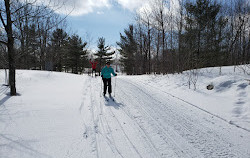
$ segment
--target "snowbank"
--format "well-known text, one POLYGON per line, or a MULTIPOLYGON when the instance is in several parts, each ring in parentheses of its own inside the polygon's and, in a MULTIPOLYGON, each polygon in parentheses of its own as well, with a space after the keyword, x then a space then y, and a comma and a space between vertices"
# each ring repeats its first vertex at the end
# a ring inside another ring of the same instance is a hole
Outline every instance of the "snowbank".
MULTIPOLYGON (((41 71, 37 71, 17 70, 16 81, 17 91, 21 96, 10 97, 6 95, 9 90, 4 86, 0 86, 0 140, 1 144, 0 151, 0 155, 7 158, 23 157, 51 157, 51 155, 56 155, 59 157, 64 157, 66 151, 60 150, 71 147, 72 141, 79 137, 75 137, 82 134, 83 129, 81 116, 78 109, 81 104, 83 91, 83 85, 86 80, 82 76, 64 73, 41 71)), ((0 83, 4 83, 4 71, 0 71, 0 83)))
POLYGON ((169 94, 186 102, 190 103, 190 105, 200 108, 233 124, 235 124, 247 129, 250 130, 250 80, 249 82, 250 76, 244 73, 241 69, 236 68, 234 72, 234 66, 226 66, 228 67, 217 68, 219 67, 201 69, 197 71, 199 75, 197 79, 196 86, 196 90, 194 90, 194 86, 192 82, 189 89, 189 76, 190 72, 188 70, 182 74, 166 75, 150 75, 128 76, 123 76, 127 79, 136 81, 139 84, 144 84, 144 86, 150 86, 169 94), (214 89, 208 91, 207 86, 210 84, 214 85, 214 89))

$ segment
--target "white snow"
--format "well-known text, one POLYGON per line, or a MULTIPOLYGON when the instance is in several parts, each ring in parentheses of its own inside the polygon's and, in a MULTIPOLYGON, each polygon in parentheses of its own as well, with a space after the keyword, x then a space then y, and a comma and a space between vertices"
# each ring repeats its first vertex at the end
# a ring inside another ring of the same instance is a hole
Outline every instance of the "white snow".
MULTIPOLYGON (((112 78, 114 101, 106 101, 101 95, 101 78, 84 75, 77 75, 64 73, 41 71, 17 70, 16 81, 18 96, 12 97, 8 96, 9 89, 3 85, 0 86, 0 158, 77 158, 84 157, 88 158, 95 157, 111 158, 116 157, 132 158, 143 157, 198 157, 239 157, 250 158, 250 89, 249 76, 237 69, 234 73, 234 67, 223 67, 220 75, 219 68, 208 68, 200 70, 195 91, 193 86, 189 87, 187 81, 187 73, 171 75, 150 75, 130 76, 122 75, 112 78), (206 86, 211 83, 215 86, 213 90, 207 90, 206 86)), ((0 84, 5 84, 4 70, 0 70, 0 84)))
POLYGON ((184 72, 183 74, 165 75, 145 75, 139 76, 127 77, 127 79, 138 83, 139 84, 159 90, 171 96, 182 100, 188 103, 192 106, 195 106, 204 110, 229 122, 240 126, 249 130, 250 132, 250 75, 244 74, 242 70, 236 67, 235 71, 233 66, 226 67, 222 67, 220 75, 220 68, 217 67, 213 68, 209 68, 198 70, 199 76, 196 84, 198 89, 194 90, 193 84, 189 89, 188 82, 188 76, 189 72, 184 72), (207 90, 206 86, 210 84, 214 85, 214 90, 207 90))

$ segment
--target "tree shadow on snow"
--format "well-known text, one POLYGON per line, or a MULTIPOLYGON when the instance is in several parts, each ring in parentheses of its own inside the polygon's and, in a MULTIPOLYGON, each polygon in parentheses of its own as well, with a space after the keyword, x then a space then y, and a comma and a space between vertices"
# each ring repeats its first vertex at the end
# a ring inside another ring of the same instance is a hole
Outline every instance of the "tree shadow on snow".
MULTIPOLYGON (((5 102, 12 97, 10 94, 10 92, 6 93, 9 89, 9 87, 3 86, 1 87, 0 88, 0 107, 2 104, 3 106, 5 102), (4 94, 5 96, 2 98, 2 97, 4 94)), ((22 96, 18 93, 16 93, 16 96, 22 96)))
POLYGON ((2 104, 3 106, 5 102, 9 99, 10 99, 11 96, 5 93, 7 92, 9 88, 5 86, 1 86, 0 89, 0 99, 1 97, 0 102, 0 107, 2 104), (2 97, 4 94, 5 96, 2 98, 2 97))
POLYGON ((39 141, 35 140, 25 140, 19 137, 13 136, 15 135, 4 134, 0 134, 0 148, 5 148, 6 153, 7 152, 10 151, 15 154, 26 155, 30 157, 39 157, 48 158, 52 158, 52 156, 42 153, 37 150, 32 148, 33 145, 39 141))
POLYGON ((0 105, 4 105, 4 103, 11 97, 7 95, 5 97, 0 100, 0 105))

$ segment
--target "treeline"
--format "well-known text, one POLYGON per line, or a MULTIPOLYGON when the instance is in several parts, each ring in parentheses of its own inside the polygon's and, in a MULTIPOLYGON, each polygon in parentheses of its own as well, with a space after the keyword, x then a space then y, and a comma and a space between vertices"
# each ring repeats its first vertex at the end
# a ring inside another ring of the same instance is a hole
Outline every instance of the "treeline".
POLYGON ((218 66, 246 64, 250 64, 250 2, 247 0, 232 0, 228 1, 208 0, 180 0, 176 1, 164 0, 155 0, 147 7, 141 9, 136 18, 136 23, 130 25, 120 36, 120 41, 117 43, 120 48, 120 52, 122 56, 121 61, 123 65, 124 71, 128 74, 164 73, 180 73, 185 70, 207 67, 218 66), (179 2, 174 4, 173 2, 179 2))
POLYGON ((53 12, 61 7, 60 3, 56 4, 51 1, 44 1, 48 4, 39 3, 42 1, 31 0, 29 1, 9 0, 0 1, 0 69, 9 69, 8 85, 10 86, 10 95, 16 95, 15 72, 16 69, 24 69, 47 70, 72 72, 77 74, 83 70, 87 61, 87 42, 85 42, 76 34, 71 35, 66 32, 66 23, 65 18, 68 16, 62 17, 53 12))
POLYGON ((62 7, 58 4, 51 4, 45 5, 35 3, 38 1, 16 1, 18 0, 10 1, 6 0, 0 4, 1 8, 0 12, 2 21, 0 25, 0 42, 1 40, 0 49, 0 68, 8 68, 8 58, 7 56, 8 32, 2 28, 7 27, 7 17, 5 4, 8 3, 10 8, 13 34, 14 64, 16 69, 31 69, 42 70, 65 71, 76 73, 81 72, 84 66, 87 51, 86 47, 87 43, 82 41, 82 40, 77 34, 70 35, 66 31, 66 24, 65 17, 61 17, 53 11, 62 7))

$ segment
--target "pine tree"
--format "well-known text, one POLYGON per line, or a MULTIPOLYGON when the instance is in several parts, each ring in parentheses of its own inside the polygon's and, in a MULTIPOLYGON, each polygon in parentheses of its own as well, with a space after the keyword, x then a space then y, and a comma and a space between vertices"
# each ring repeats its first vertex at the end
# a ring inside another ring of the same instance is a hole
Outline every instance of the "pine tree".
POLYGON ((120 48, 119 50, 122 56, 122 57, 120 60, 124 68, 124 71, 129 75, 135 74, 135 70, 134 72, 135 66, 135 56, 137 52, 138 47, 137 47, 138 45, 135 39, 134 34, 134 29, 133 25, 129 25, 129 28, 124 30, 125 35, 120 34, 120 42, 117 42, 117 44, 120 48))
POLYGON ((191 68, 203 67, 214 66, 218 65, 218 60, 221 53, 221 43, 223 40, 223 36, 221 36, 222 32, 225 27, 225 20, 219 14, 220 8, 220 4, 213 3, 209 0, 197 0, 195 4, 191 3, 186 3, 185 7, 187 11, 186 24, 185 28, 186 30, 184 37, 186 41, 186 46, 188 49, 190 60, 189 59, 191 68))
POLYGON ((71 37, 69 37, 68 42, 68 51, 66 57, 65 55, 66 60, 65 62, 65 66, 71 69, 72 73, 78 74, 78 73, 82 71, 83 66, 83 62, 86 61, 86 57, 87 51, 85 48, 87 44, 86 42, 84 43, 83 44, 81 39, 78 35, 74 35, 71 37))
POLYGON ((29 38, 27 40, 27 44, 29 59, 30 64, 28 65, 30 65, 32 69, 37 69, 39 68, 38 59, 38 53, 37 55, 38 49, 37 51, 38 47, 38 40, 37 36, 38 38, 37 30, 35 24, 32 24, 28 29, 28 36, 29 38))
POLYGON ((93 55, 97 56, 97 60, 99 64, 99 68, 98 66, 99 72, 99 76, 100 74, 100 73, 102 66, 104 66, 107 60, 111 61, 110 60, 112 59, 112 55, 116 52, 107 52, 111 49, 110 48, 109 46, 105 46, 105 38, 101 37, 98 40, 97 48, 98 46, 98 52, 93 55))
POLYGON ((54 66, 54 70, 62 72, 63 61, 64 57, 66 54, 65 46, 67 42, 67 38, 68 36, 66 32, 62 29, 57 29, 53 32, 51 41, 52 43, 52 51, 53 49, 52 59, 54 66))

